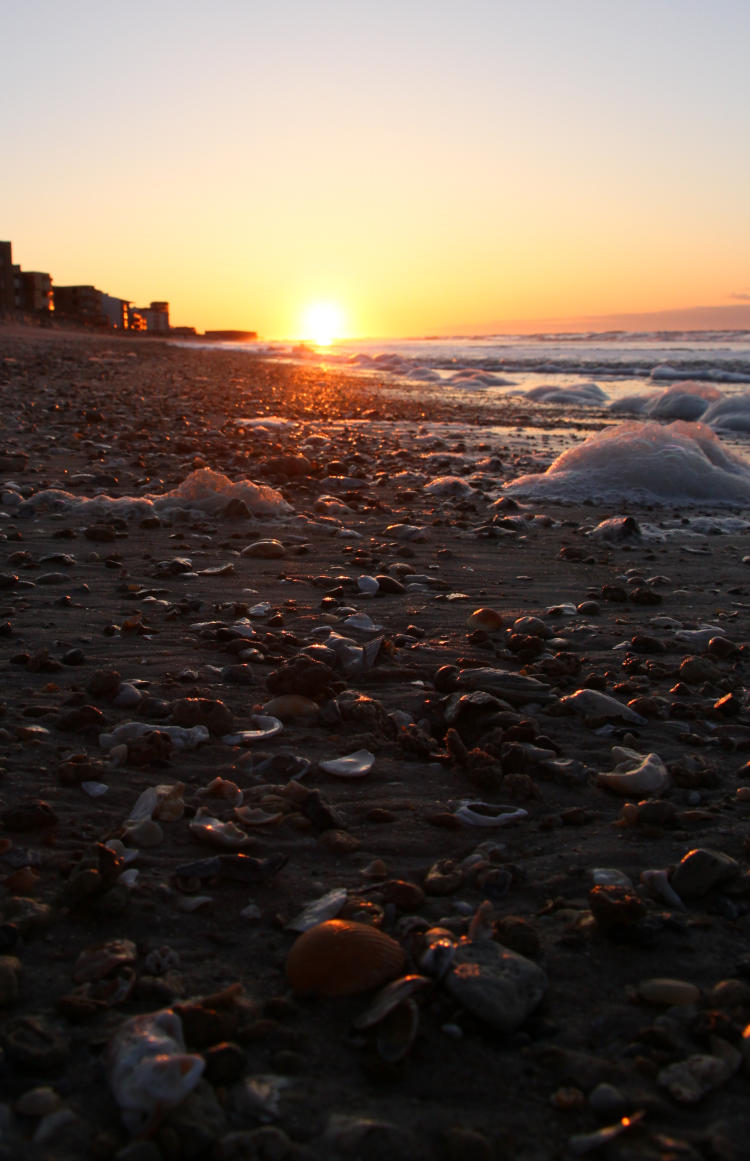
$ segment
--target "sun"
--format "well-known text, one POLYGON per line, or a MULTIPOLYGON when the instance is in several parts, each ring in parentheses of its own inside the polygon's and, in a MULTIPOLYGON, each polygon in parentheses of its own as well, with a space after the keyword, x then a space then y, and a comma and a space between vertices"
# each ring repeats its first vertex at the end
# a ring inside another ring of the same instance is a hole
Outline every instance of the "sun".
POLYGON ((329 346, 334 339, 341 338, 345 329, 343 311, 336 303, 329 301, 316 301, 305 308, 302 318, 302 337, 307 341, 311 341, 317 346, 329 346))

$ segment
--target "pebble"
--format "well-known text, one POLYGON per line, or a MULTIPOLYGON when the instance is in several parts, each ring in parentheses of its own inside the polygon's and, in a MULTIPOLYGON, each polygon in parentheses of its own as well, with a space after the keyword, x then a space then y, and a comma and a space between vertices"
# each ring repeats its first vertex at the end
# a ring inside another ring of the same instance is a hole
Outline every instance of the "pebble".
POLYGON ((672 872, 670 878, 670 884, 679 896, 686 899, 702 897, 714 887, 739 875, 740 867, 736 860, 723 852, 707 848, 696 848, 686 853, 672 872))
POLYGON ((461 944, 457 947, 451 966, 444 980, 444 985, 453 997, 482 1021, 501 1032, 510 1032, 520 1027, 544 996, 548 986, 546 974, 538 965, 520 954, 491 941, 476 941, 461 944))

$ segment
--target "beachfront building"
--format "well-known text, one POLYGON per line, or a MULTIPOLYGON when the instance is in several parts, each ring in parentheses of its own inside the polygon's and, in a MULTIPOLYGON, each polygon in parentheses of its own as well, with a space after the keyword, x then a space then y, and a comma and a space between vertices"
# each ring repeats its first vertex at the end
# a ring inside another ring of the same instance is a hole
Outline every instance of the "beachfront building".
POLYGON ((129 326, 131 330, 145 332, 151 334, 166 335, 170 334, 169 313, 169 302, 155 301, 150 303, 149 307, 129 307, 129 326))
POLYGON ((107 319, 108 325, 117 330, 128 330, 128 314, 131 304, 126 300, 101 292, 101 304, 103 312, 107 319))
POLYGON ((0 240, 0 316, 13 314, 16 308, 15 297, 15 281, 12 257, 12 246, 10 242, 0 240))
POLYGON ((91 285, 74 285, 72 286, 55 286, 54 291, 54 303, 56 318, 86 326, 107 327, 109 323, 103 304, 103 293, 91 285))
POLYGON ((20 309, 25 313, 49 317, 54 310, 54 301, 52 279, 49 273, 22 271, 19 267, 21 299, 20 309))

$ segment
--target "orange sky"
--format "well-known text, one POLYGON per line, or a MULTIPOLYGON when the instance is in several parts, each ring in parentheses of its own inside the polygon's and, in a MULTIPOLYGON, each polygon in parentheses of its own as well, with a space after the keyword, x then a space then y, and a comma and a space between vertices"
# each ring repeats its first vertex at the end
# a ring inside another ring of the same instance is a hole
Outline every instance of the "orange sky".
POLYGON ((320 299, 337 303, 349 335, 392 336, 495 329, 507 320, 569 319, 697 307, 736 307, 750 291, 750 231, 747 227, 749 71, 750 6, 737 0, 631 0, 626 6, 597 0, 466 0, 461 6, 447 0, 277 1, 273 7, 218 0, 209 9, 195 0, 136 0, 119 8, 83 0, 73 7, 27 0, 6 18, 6 90, 25 94, 0 127, 6 179, 0 192, 0 231, 25 269, 49 270, 57 284, 85 282, 140 304, 167 298, 175 324, 256 329, 266 338, 303 337, 305 310, 320 299))

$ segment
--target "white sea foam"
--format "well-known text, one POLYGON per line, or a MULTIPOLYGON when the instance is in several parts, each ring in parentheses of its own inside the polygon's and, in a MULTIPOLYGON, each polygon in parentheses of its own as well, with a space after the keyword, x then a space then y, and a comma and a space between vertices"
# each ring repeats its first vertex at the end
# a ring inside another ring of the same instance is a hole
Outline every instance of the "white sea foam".
POLYGON ((562 453, 544 473, 519 477, 505 485, 505 493, 539 499, 579 502, 586 500, 602 503, 704 504, 736 507, 750 504, 750 462, 726 449, 714 432, 703 424, 678 421, 669 425, 633 422, 600 431, 578 445, 562 453))
POLYGON ((713 430, 720 432, 750 432, 750 391, 741 394, 719 398, 703 413, 703 422, 710 426, 713 430))
POLYGON ((177 487, 165 493, 117 497, 101 494, 91 497, 84 497, 58 489, 43 489, 16 506, 15 511, 19 516, 32 516, 45 511, 71 512, 87 519, 144 517, 150 514, 165 516, 178 512, 193 512, 199 515, 217 515, 233 500, 242 501, 252 514, 260 516, 282 516, 292 512, 291 507, 275 489, 245 479, 233 482, 225 475, 206 467, 193 472, 177 487))
POLYGON ((722 398, 721 390, 711 385, 688 380, 671 384, 665 391, 649 400, 645 408, 645 413, 652 418, 692 421, 699 419, 705 412, 709 405, 722 398))

